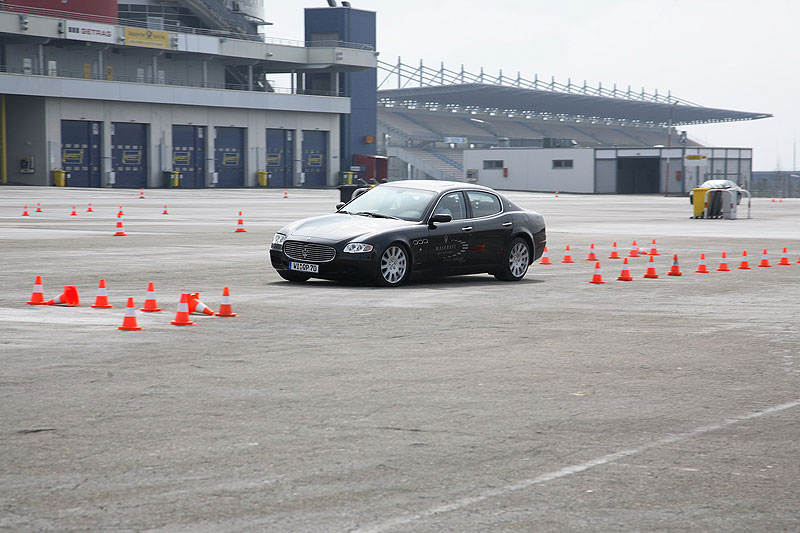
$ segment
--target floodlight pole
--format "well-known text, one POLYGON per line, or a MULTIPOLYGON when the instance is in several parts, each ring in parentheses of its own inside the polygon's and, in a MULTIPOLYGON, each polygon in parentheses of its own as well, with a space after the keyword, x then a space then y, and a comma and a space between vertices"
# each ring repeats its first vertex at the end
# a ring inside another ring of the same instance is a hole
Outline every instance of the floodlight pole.
POLYGON ((667 142, 667 153, 666 168, 665 191, 664 196, 668 196, 669 191, 670 173, 671 147, 671 135, 673 116, 673 111, 678 102, 676 101, 671 104, 669 111, 668 123, 667 142))

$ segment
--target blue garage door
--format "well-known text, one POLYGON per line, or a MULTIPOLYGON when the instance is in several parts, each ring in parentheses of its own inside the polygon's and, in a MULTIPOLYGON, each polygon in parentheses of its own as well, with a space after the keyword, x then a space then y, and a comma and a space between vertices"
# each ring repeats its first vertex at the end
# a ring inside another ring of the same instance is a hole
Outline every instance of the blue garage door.
POLYGON ((292 130, 278 129, 266 129, 266 169, 270 174, 269 186, 283 188, 293 186, 294 158, 294 143, 292 130))
POLYGON ((101 187, 100 163, 101 159, 101 123, 92 121, 61 120, 62 167, 70 176, 66 186, 79 187, 101 187))
POLYGON ((115 187, 122 188, 139 188, 147 186, 147 124, 129 123, 112 123, 111 141, 112 145, 112 166, 115 173, 115 187))
POLYGON ((205 170, 206 160, 205 156, 206 128, 202 126, 182 125, 173 125, 172 130, 172 170, 180 172, 183 177, 180 183, 180 187, 187 188, 203 188, 205 184, 205 170))
POLYGON ((327 154, 328 132, 323 131, 303 130, 302 156, 302 171, 305 175, 305 187, 323 187, 327 186, 327 154))
POLYGON ((217 127, 215 143, 215 170, 218 174, 218 187, 243 187, 245 183, 244 176, 244 150, 245 132, 244 128, 222 127, 217 127))

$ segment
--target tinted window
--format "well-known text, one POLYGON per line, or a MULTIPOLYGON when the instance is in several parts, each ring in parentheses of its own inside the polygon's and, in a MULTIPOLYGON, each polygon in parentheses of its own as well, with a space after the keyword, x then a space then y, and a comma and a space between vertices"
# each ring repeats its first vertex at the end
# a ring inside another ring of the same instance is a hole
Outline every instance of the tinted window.
POLYGON ((453 220, 458 220, 466 218, 466 210, 461 192, 454 192, 444 195, 441 199, 434 212, 434 214, 450 214, 453 220))
POLYGON ((474 218, 477 218, 489 216, 496 214, 502 211, 502 206, 498 197, 489 193, 477 191, 467 191, 467 195, 472 209, 472 214, 474 218))

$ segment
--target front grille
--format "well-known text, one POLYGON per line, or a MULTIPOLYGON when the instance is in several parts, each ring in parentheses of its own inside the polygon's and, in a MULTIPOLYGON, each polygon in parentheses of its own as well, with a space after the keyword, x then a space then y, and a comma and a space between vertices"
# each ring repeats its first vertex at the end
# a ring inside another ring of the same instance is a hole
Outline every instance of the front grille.
POLYGON ((329 262, 333 260, 336 254, 335 249, 329 246, 313 243, 307 243, 295 241, 285 241, 283 251, 291 259, 298 261, 304 261, 320 263, 325 262, 329 262))

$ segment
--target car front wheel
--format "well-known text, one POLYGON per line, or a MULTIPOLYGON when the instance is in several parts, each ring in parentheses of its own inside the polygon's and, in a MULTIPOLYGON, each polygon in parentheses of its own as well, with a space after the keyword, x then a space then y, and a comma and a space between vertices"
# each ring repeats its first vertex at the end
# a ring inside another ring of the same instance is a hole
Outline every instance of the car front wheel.
POLYGON ((518 237, 511 241, 504 251, 502 261, 499 272, 494 274, 497 279, 504 281, 519 281, 524 277, 530 264, 530 248, 526 240, 518 237))
POLYGON ((410 272, 410 266, 409 255, 404 247, 398 244, 393 244, 386 248, 380 258, 378 266, 378 281, 380 285, 387 286, 397 286, 402 284, 407 279, 410 272))

